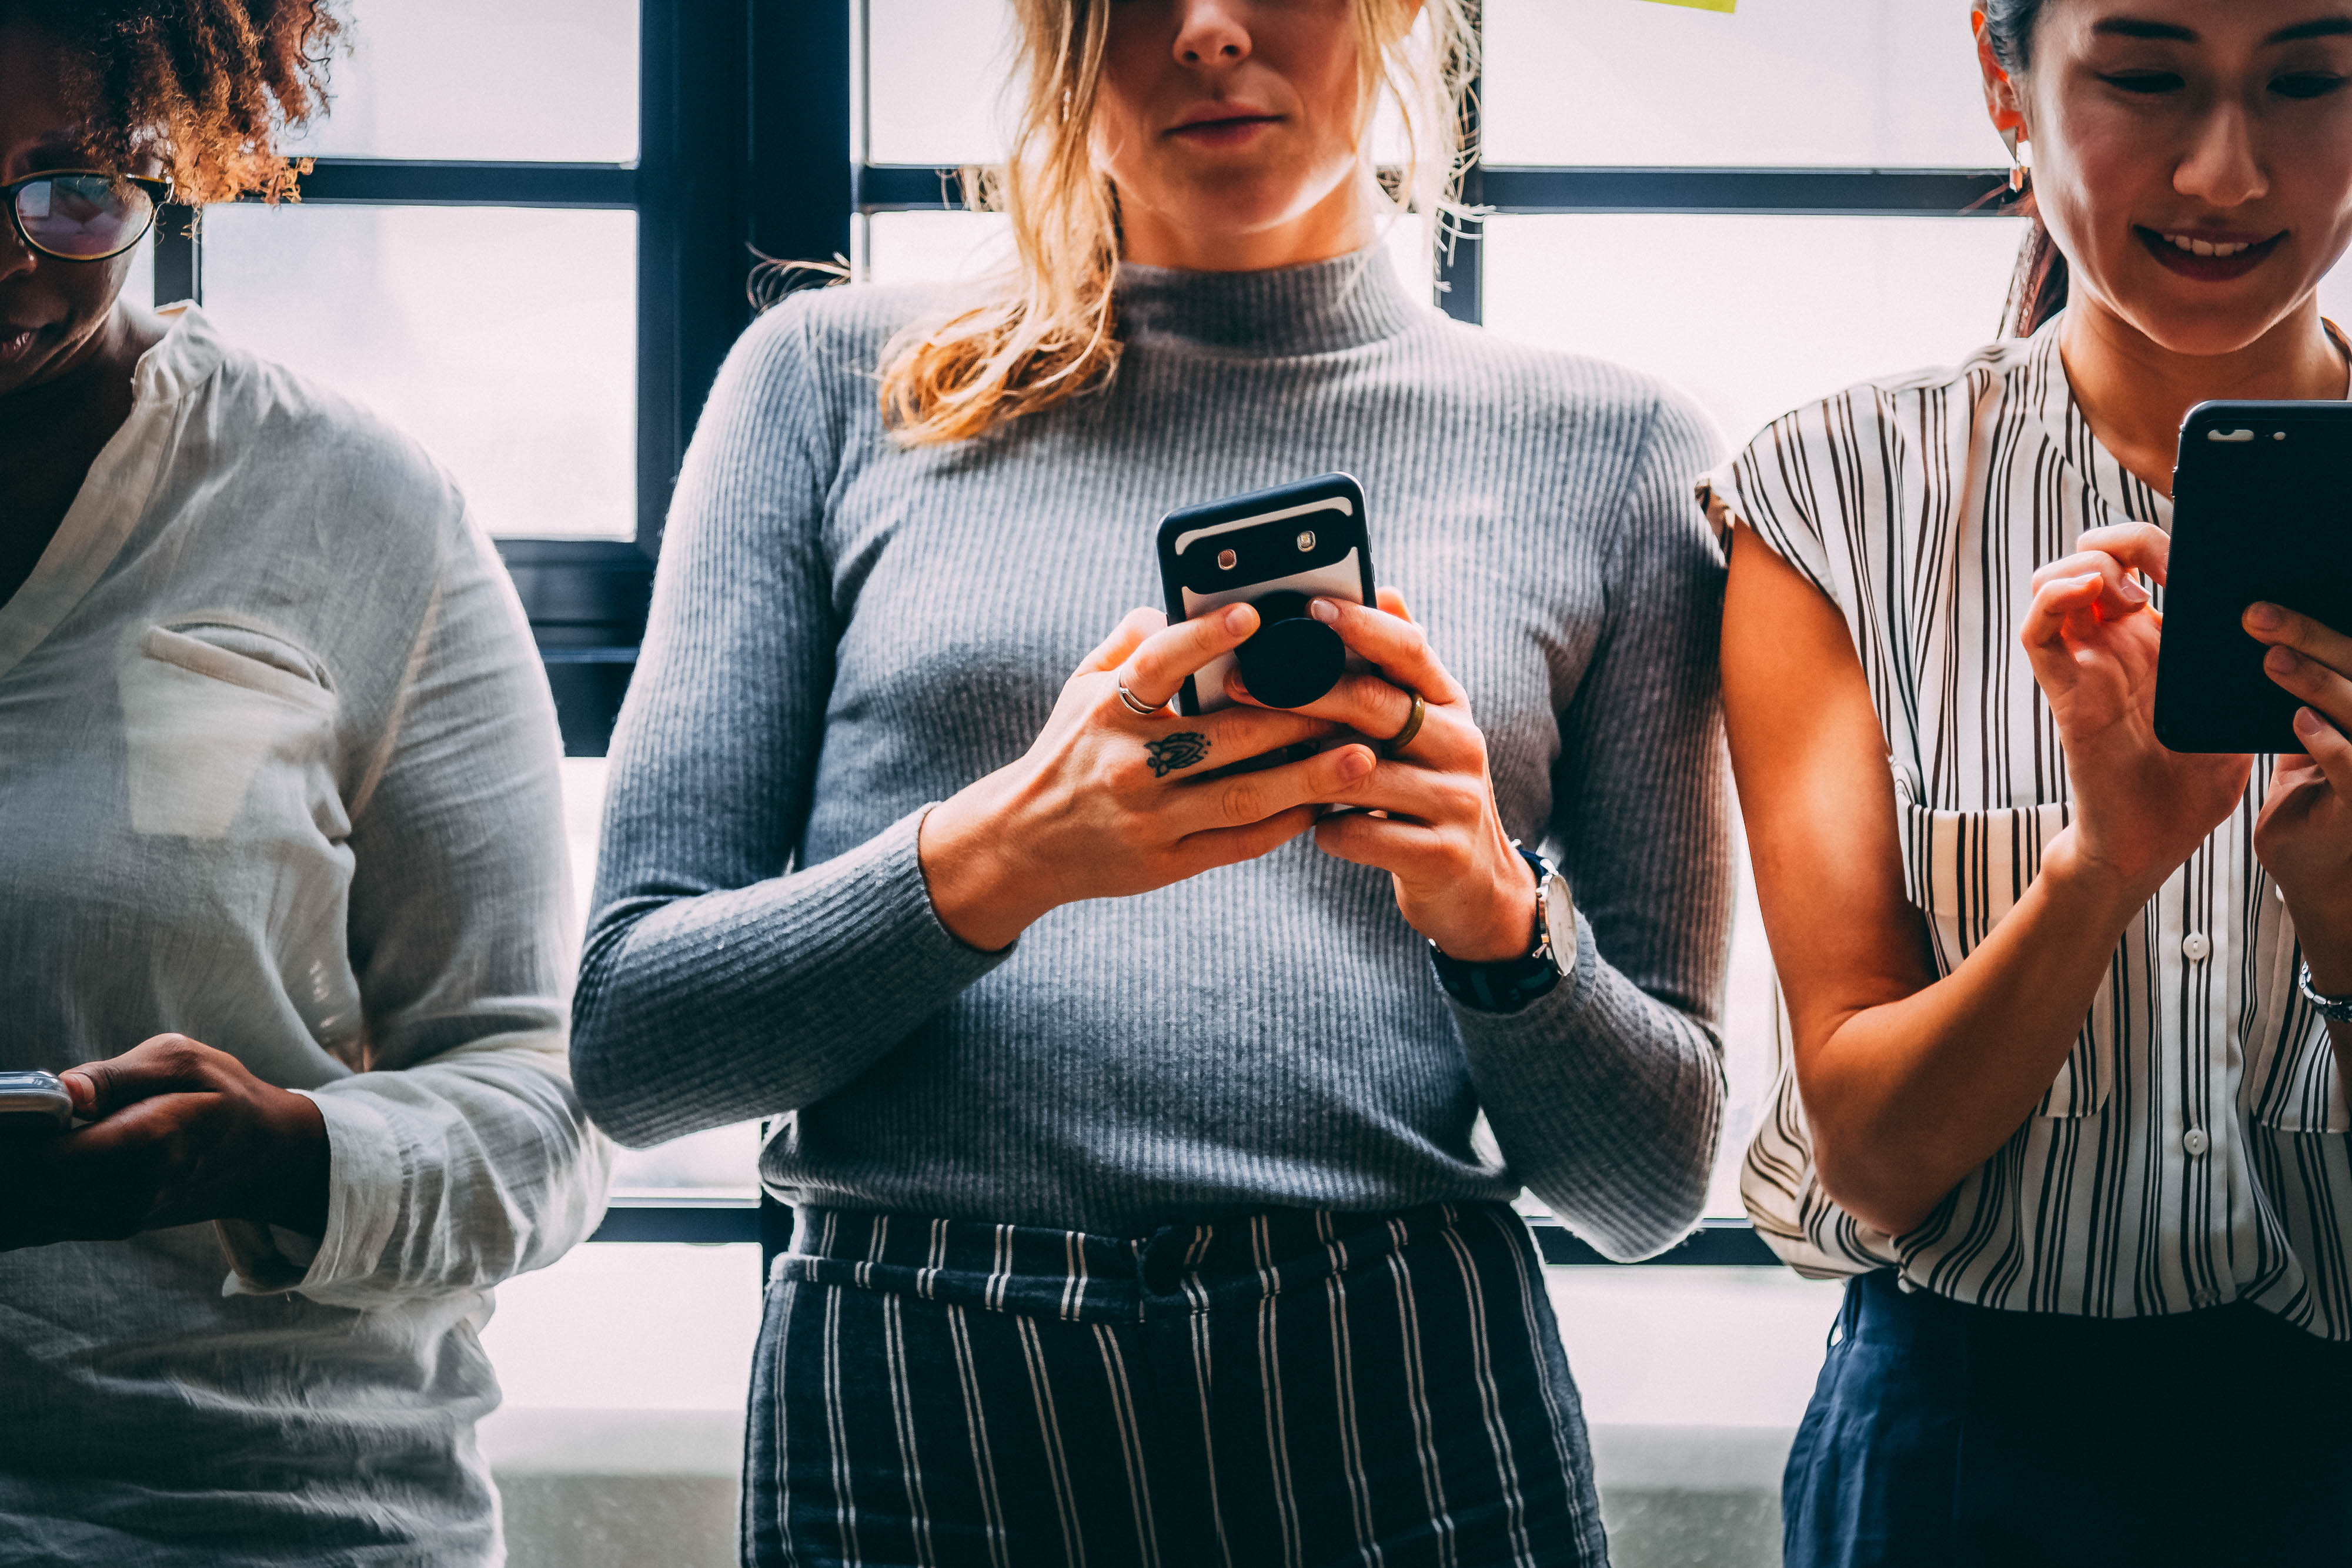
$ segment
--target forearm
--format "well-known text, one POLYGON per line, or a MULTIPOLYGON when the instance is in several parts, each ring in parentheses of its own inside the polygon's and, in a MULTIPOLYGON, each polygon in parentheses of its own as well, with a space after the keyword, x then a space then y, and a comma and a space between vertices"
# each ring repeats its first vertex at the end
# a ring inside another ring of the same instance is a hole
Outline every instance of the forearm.
POLYGON ((971 948, 941 925, 931 908, 918 853, 919 812, 841 858, 762 883, 605 915, 589 946, 575 1006, 572 1053, 575 1078, 592 1115, 624 1143, 637 1146, 811 1104, 850 1082, 1007 955, 971 948))
POLYGON ((1643 990, 1600 957, 1589 927, 1580 919, 1576 969, 1555 990, 1516 1014, 1489 1014, 1457 1006, 1456 1015, 1483 1108, 1515 1176, 1552 1211, 1606 1256, 1630 1261, 1673 1245, 1701 1216, 1720 1134, 1724 1084, 1717 1041, 1702 1023, 1643 990))
POLYGON ((402 1070, 357 1074, 309 1093, 326 1126, 330 1153, 326 1210, 315 1256, 290 1264, 268 1231, 258 1226, 225 1221, 222 1231, 245 1291, 295 1290, 328 1304, 365 1309, 425 1296, 483 1289, 553 1262, 593 1231, 603 1212, 608 1154, 567 1081, 559 1035, 551 1033, 481 1041, 402 1070))
POLYGON ((2071 829, 2051 842, 2039 875, 2000 925, 1951 974, 1910 994, 1853 1010, 1801 1055, 1801 1084, 1822 1186, 1848 1211, 1889 1235, 1900 1235, 1923 1220, 1950 1190, 2007 1142, 2048 1089, 2077 1038, 2125 930, 2158 889, 2083 863, 2071 829))

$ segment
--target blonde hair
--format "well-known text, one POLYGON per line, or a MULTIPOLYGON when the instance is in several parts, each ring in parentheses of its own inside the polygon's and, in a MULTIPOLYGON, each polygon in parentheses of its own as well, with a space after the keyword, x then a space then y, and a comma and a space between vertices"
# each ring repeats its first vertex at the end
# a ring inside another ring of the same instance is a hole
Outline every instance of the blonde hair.
MULTIPOLYGON (((879 397, 886 423, 908 445, 970 440, 1020 416, 1047 410, 1109 380, 1120 357, 1113 297, 1119 252, 1117 192, 1095 161, 1091 132, 1101 89, 1109 0, 1013 0, 1018 28, 1020 107, 1010 154, 1002 170, 964 171, 969 205, 1008 214, 1016 254, 981 304, 906 327, 883 350, 879 397)), ((1383 93, 1398 112, 1408 149, 1405 167, 1380 181, 1399 214, 1411 214, 1425 226, 1433 262, 1441 243, 1450 246, 1464 212, 1455 198, 1471 151, 1464 124, 1466 93, 1478 70, 1473 0, 1353 0, 1365 109, 1360 144, 1369 154, 1372 122, 1383 93)))

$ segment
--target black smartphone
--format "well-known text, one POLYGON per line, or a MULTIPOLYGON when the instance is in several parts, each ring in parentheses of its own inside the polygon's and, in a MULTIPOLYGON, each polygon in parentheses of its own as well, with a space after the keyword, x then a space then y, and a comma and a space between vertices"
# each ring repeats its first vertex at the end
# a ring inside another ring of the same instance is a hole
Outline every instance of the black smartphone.
POLYGON ((0 1136, 44 1135, 66 1131, 72 1122, 72 1101, 68 1091, 58 1078, 46 1071, 0 1071, 0 1136))
POLYGON ((2291 721, 2302 703, 2264 674, 2265 647, 2242 630, 2242 614, 2254 601, 2274 602, 2352 633, 2352 404, 2342 402, 2210 402, 2192 409, 2184 423, 2175 473, 2173 520, 2154 716, 2158 738, 2171 750, 2200 753, 2294 753, 2304 749, 2291 721))
POLYGON ((1308 601, 1318 596, 1370 605, 1377 601, 1362 489, 1353 476, 1334 473, 1169 513, 1160 524, 1158 543, 1167 613, 1172 624, 1239 601, 1254 604, 1262 617, 1259 630, 1234 654, 1221 655, 1187 680, 1177 698, 1180 713, 1192 716, 1231 706, 1225 689, 1228 672, 1237 664, 1251 695, 1273 707, 1302 707, 1327 695, 1345 673, 1370 668, 1347 650, 1335 631, 1307 615, 1308 601))

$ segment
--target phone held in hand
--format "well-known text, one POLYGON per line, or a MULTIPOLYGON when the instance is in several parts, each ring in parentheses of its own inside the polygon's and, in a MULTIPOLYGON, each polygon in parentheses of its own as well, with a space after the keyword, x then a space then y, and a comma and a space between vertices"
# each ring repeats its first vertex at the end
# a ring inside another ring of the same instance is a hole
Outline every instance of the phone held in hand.
POLYGON ((1252 603, 1262 617, 1259 630, 1235 652, 1212 661, 1186 681, 1177 699, 1180 713, 1192 716, 1232 706, 1224 689, 1229 671, 1237 665, 1252 696, 1272 707, 1297 708, 1319 700, 1349 672, 1370 668, 1348 651, 1336 632, 1308 615, 1308 601, 1316 596, 1370 605, 1376 601, 1363 492, 1353 476, 1334 473, 1167 514, 1159 528, 1159 549, 1168 619, 1179 622, 1237 602, 1252 603))
POLYGON ((2302 703, 2263 673, 2264 646, 2242 629, 2242 612, 2255 601, 2270 601, 2352 632, 2352 402, 2210 402, 2193 408, 2184 422, 2174 484, 2174 507, 2154 716, 2158 739, 2173 751, 2200 753, 2295 753, 2304 750, 2292 722, 2302 703))
POLYGON ((70 1127, 73 1103, 69 1092, 58 1076, 43 1071, 0 1071, 0 1136, 32 1136, 60 1133, 70 1127))

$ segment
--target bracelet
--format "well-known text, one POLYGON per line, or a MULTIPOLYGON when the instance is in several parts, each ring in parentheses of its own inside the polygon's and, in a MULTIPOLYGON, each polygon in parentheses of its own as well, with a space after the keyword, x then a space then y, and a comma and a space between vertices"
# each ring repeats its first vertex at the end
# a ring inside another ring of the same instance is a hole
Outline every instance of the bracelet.
POLYGON ((2300 967, 2299 986, 2302 996, 2326 1019, 2333 1022, 2352 1023, 2352 997, 2329 997, 2317 992, 2308 965, 2305 960, 2300 967))

